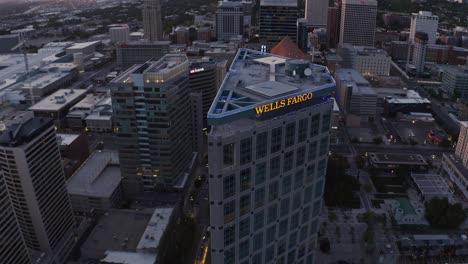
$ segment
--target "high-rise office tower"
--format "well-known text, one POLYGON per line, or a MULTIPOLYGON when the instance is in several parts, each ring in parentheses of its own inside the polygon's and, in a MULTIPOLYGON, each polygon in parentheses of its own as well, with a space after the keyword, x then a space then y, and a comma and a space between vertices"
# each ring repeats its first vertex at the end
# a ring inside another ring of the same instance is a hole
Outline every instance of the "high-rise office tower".
POLYGON ((419 11, 419 13, 413 13, 411 17, 411 24, 410 29, 409 42, 412 43, 415 41, 416 32, 422 32, 427 34, 428 38, 428 44, 435 44, 438 26, 438 20, 439 20, 438 16, 434 15, 430 12, 424 11, 419 11))
MULTIPOLYGON (((0 138, 0 160, 2 164, 2 176, 7 185, 8 193, 12 202, 15 215, 27 248, 35 255, 42 256, 42 260, 46 263, 60 264, 65 263, 74 245, 74 236, 75 222, 70 201, 66 190, 65 179, 53 119, 33 117, 31 112, 20 112, 6 119, 1 127, 2 131, 0 138)), ((0 250, 1 255, 4 250, 0 250)))
POLYGON ((303 18, 297 20, 297 36, 296 43, 298 47, 303 51, 301 52, 307 53, 308 51, 308 34, 309 32, 308 27, 307 20, 303 18))
POLYGON ((289 36, 292 40, 296 40, 296 35, 297 27, 296 25, 298 17, 298 11, 297 0, 260 0, 259 17, 259 33, 260 43, 266 45, 269 50, 282 40, 285 36, 289 36))
POLYGON ((422 72, 423 74, 426 55, 427 48, 428 36, 426 33, 422 32, 417 32, 414 39, 412 64, 416 69, 416 73, 421 74, 422 72))
POLYGON ((143 5, 142 11, 143 21, 143 28, 146 39, 152 41, 162 40, 162 35, 163 35, 161 7, 160 0, 144 0, 143 5))
POLYGON ((339 3, 335 3, 335 6, 331 7, 328 8, 328 13, 327 32, 327 44, 329 48, 336 48, 339 41, 340 25, 340 11, 341 1, 337 2, 339 3))
MULTIPOLYGON (((2 222, 2 227, 0 230, 0 264, 7 264, 14 263, 21 264, 28 264, 32 263, 22 235, 14 211, 13 206, 8 193, 6 182, 3 176, 0 174, 0 212, 2 212, 1 220, 2 222)), ((4 153, 0 153, 0 156, 4 156, 4 153)))
POLYGON ((244 7, 241 2, 221 1, 216 12, 216 36, 218 40, 225 41, 229 41, 231 37, 236 37, 243 34, 244 26, 244 7))
POLYGON ((147 191, 153 191, 158 187, 166 189, 182 189, 192 157, 191 128, 190 94, 188 73, 189 61, 185 55, 168 54, 157 61, 149 61, 141 65, 136 65, 130 68, 111 82, 111 87, 113 114, 119 146, 119 155, 124 193, 127 197, 135 198, 147 191))
POLYGON ((363 1, 361 0, 343 0, 342 2, 340 24, 340 43, 346 43, 358 46, 368 46, 373 47, 374 45, 376 24, 377 10, 377 0, 371 0, 363 1))
POLYGON ((305 5, 305 18, 307 19, 308 23, 309 26, 315 28, 325 28, 327 27, 327 23, 328 9, 329 1, 327 0, 306 0, 305 5))
POLYGON ((198 93, 202 95, 202 107, 203 123, 203 127, 207 128, 207 114, 210 107, 216 95, 217 91, 217 71, 218 69, 217 62, 210 60, 202 59, 200 60, 192 60, 190 64, 189 75, 189 79, 190 91, 193 92, 198 93))
POLYGON ((328 96, 335 91, 335 83, 326 67, 312 64, 305 60, 290 59, 252 50, 240 49, 208 113, 208 122, 212 127, 208 135, 209 185, 211 237, 211 263, 223 264, 244 263, 313 263, 327 164, 331 112, 333 104, 328 96))

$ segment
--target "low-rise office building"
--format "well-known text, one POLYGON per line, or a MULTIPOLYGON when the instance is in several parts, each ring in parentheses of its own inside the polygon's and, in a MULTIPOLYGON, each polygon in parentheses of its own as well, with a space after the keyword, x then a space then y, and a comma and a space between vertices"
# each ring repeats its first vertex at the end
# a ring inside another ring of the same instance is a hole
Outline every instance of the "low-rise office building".
POLYGON ((48 96, 39 102, 30 107, 29 110, 34 112, 35 116, 40 117, 48 117, 53 118, 55 124, 57 128, 64 128, 67 126, 67 122, 66 117, 70 108, 84 98, 86 94, 86 90, 82 89, 61 89, 56 92, 48 96))
POLYGON ((67 183, 67 190, 71 200, 73 210, 75 214, 84 215, 88 215, 94 212, 103 212, 112 208, 120 208, 122 201, 121 175, 120 171, 118 153, 110 151, 98 151, 91 154, 89 157, 72 176, 67 183))

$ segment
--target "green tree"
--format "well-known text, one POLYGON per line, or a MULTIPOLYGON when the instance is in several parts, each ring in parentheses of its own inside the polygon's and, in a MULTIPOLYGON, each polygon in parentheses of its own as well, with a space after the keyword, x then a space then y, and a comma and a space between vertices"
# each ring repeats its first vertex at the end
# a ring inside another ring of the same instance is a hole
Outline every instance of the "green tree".
POLYGON ((383 141, 381 137, 377 137, 373 138, 373 143, 378 145, 382 143, 383 143, 383 141))
POLYGON ((466 218, 466 213, 463 209, 461 203, 451 204, 449 203, 447 198, 438 198, 436 197, 431 200, 425 204, 426 210, 426 217, 430 224, 434 228, 445 228, 450 229, 457 228, 466 218))
POLYGON ((327 171, 324 198, 327 206, 342 207, 353 207, 354 197, 353 191, 359 191, 360 185, 357 179, 348 175, 346 175, 345 171, 348 166, 346 158, 338 154, 334 154, 329 157, 327 171))

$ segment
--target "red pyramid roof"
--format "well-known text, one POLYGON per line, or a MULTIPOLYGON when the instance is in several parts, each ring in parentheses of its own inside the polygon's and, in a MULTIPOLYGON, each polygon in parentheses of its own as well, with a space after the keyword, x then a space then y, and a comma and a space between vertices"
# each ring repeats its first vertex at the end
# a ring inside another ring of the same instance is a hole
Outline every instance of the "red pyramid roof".
POLYGON ((310 60, 311 56, 307 54, 304 54, 300 48, 293 42, 289 36, 285 36, 276 46, 271 49, 270 53, 276 55, 290 58, 299 59, 303 59, 310 60))

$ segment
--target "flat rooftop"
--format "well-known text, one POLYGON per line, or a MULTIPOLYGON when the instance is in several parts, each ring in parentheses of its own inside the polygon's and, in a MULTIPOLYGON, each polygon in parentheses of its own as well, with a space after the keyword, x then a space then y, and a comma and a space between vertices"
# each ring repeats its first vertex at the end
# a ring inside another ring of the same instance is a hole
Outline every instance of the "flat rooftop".
MULTIPOLYGON (((17 121, 13 121, 9 124, 7 124, 8 121, 0 125, 0 145, 4 146, 11 147, 19 146, 32 140, 38 135, 53 125, 53 120, 49 118, 38 118, 40 117, 24 118, 20 117, 17 121)), ((13 117, 16 115, 14 112, 13 117)))
POLYGON ((117 77, 112 80, 111 83, 131 83, 136 81, 137 78, 140 83, 137 85, 144 85, 144 83, 156 83, 168 81, 176 76, 179 76, 181 72, 186 72, 188 75, 188 69, 190 63, 186 55, 180 54, 169 54, 164 56, 160 59, 156 61, 150 60, 147 63, 135 65, 117 77), (131 77, 137 75, 139 76, 143 75, 143 80, 139 77, 131 77))
POLYGON ((391 99, 386 99, 387 102, 391 104, 429 104, 431 103, 430 100, 429 100, 425 98, 417 99, 419 98, 393 98, 391 99))
POLYGON ((324 96, 330 96, 335 90, 335 81, 326 67, 319 65, 313 64, 306 60, 290 59, 280 56, 247 49, 239 49, 228 72, 208 113, 208 118, 211 123, 222 123, 224 118, 228 117, 231 121, 237 117, 234 116, 241 116, 245 117, 255 113, 256 107, 284 99, 307 94, 312 93, 313 99, 316 104, 322 103, 324 96))
POLYGON ((341 68, 335 70, 335 77, 337 81, 345 81, 351 83, 353 82, 361 86, 369 86, 369 82, 357 71, 353 69, 347 68, 341 68))
POLYGON ((61 89, 46 97, 42 100, 29 108, 29 110, 34 111, 58 111, 65 107, 66 107, 73 103, 77 103, 74 101, 76 100, 88 91, 85 89, 61 89))
POLYGON ((31 76, 31 77, 24 81, 19 84, 17 88, 24 89, 29 89, 31 88, 36 89, 43 89, 47 87, 55 82, 60 80, 63 78, 68 76, 70 74, 67 72, 56 71, 52 72, 53 71, 49 72, 41 72, 31 76))
MULTIPOLYGON (((18 53, 16 54, 0 54, 0 88, 4 87, 3 82, 15 83, 17 78, 22 74, 25 74, 26 70, 25 69, 24 58, 23 54, 18 53), (8 80, 12 78, 14 80, 8 80)), ((27 54, 28 62, 30 70, 31 69, 42 66, 45 62, 45 59, 52 55, 49 53, 36 53, 32 54, 27 54)))
POLYGON ((454 172, 458 174, 456 175, 462 176, 466 178, 468 178, 468 168, 464 166, 462 160, 458 158, 455 154, 449 153, 445 153, 444 152, 443 157, 455 167, 458 172, 454 172), (460 174, 457 173, 459 172, 460 174))
POLYGON ((417 187, 421 192, 424 195, 430 194, 446 196, 450 194, 451 194, 449 187, 445 181, 440 175, 434 174, 418 174, 412 173, 411 176, 417 187))
POLYGON ((157 255, 155 254, 138 253, 122 251, 107 251, 105 252, 105 256, 102 260, 101 258, 101 263, 124 264, 154 264, 156 260, 157 255))
POLYGON ((100 43, 102 41, 92 41, 88 42, 76 43, 66 49, 82 49, 94 46, 100 43))
POLYGON ((261 6, 284 6, 293 7, 297 7, 297 1, 295 0, 261 0, 260 3, 261 6))
POLYGON ((65 146, 69 145, 78 138, 80 137, 80 134, 72 134, 58 133, 56 134, 59 140, 59 145, 61 145, 65 146))
POLYGON ((67 183, 67 190, 70 195, 80 195, 85 196, 109 198, 117 187, 118 187, 121 181, 121 173, 119 163, 118 153, 116 152, 106 150, 101 152, 96 151, 91 154, 88 158, 71 177, 67 183))
POLYGON ((156 253, 160 242, 163 235, 169 223, 173 210, 173 208, 156 208, 138 244, 137 249, 138 252, 152 252, 156 253))
POLYGON ((368 153, 369 158, 372 163, 375 164, 398 165, 427 165, 427 163, 423 157, 419 154, 402 153, 402 154, 380 153, 368 153))
MULTIPOLYGON (((109 210, 103 215, 82 246, 82 252, 94 252, 100 255, 98 259, 104 258, 106 251, 123 251, 136 252, 136 248, 153 214, 154 209, 145 209, 140 211, 130 210, 109 210)), ((85 254, 84 257, 88 257, 85 254)))

